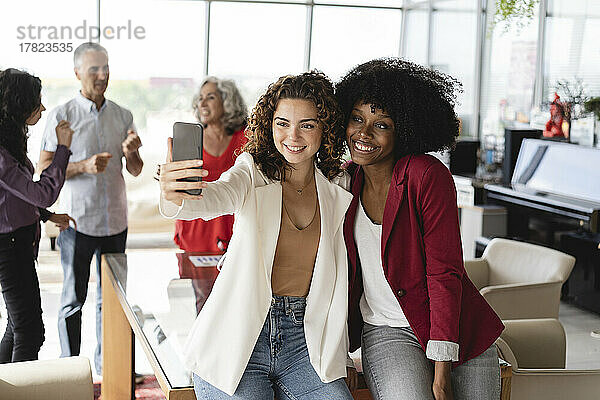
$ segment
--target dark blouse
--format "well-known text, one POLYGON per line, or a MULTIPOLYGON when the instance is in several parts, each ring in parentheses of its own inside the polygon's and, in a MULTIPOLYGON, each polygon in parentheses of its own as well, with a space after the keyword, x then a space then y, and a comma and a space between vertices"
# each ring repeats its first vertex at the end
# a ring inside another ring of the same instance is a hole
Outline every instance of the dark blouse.
POLYGON ((42 172, 40 180, 36 182, 32 181, 34 170, 32 163, 27 158, 27 165, 23 166, 5 149, 0 145, 0 233, 8 233, 25 226, 31 225, 38 222, 40 218, 45 221, 50 217, 51 213, 45 209, 53 204, 57 199, 66 178, 66 170, 71 152, 66 146, 59 145, 56 151, 51 165, 42 172))

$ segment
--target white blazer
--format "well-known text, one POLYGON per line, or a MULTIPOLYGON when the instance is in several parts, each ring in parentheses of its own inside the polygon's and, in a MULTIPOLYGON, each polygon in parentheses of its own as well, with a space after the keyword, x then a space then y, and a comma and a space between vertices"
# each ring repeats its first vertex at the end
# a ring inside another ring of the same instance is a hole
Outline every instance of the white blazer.
MULTIPOLYGON (((181 208, 161 197, 160 210, 165 217, 183 219, 201 218, 208 220, 224 214, 235 214, 233 233, 221 271, 207 300, 195 321, 185 346, 187 367, 207 382, 230 395, 234 394, 252 353, 270 308, 272 295, 271 280, 272 267, 280 228, 282 201, 282 187, 279 181, 270 180, 259 170, 250 154, 242 153, 233 166, 203 190, 203 200, 184 200, 181 208)), ((321 232, 310 289, 306 301, 306 310, 304 319, 305 337, 311 363, 322 382, 330 382, 345 376, 348 347, 347 322, 347 254, 343 234, 343 219, 353 196, 348 191, 350 177, 345 173, 331 182, 315 167, 315 178, 321 217, 321 232)))

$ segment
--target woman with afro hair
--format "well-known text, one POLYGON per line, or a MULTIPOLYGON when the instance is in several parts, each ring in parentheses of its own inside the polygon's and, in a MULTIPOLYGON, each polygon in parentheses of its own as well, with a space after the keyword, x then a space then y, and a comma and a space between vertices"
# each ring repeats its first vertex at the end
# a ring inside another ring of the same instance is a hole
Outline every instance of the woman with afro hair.
POLYGON ((284 76, 270 85, 253 110, 246 131, 248 142, 232 167, 213 182, 190 183, 178 181, 181 177, 210 175, 200 160, 170 162, 161 166, 161 211, 165 216, 183 219, 209 219, 225 214, 235 214, 233 234, 219 275, 189 334, 186 346, 186 362, 193 375, 195 392, 198 399, 223 399, 270 400, 274 399, 352 400, 345 382, 348 345, 347 324, 347 259, 343 233, 343 219, 352 196, 348 191, 349 177, 341 168, 345 144, 341 115, 331 82, 320 72, 308 72, 298 75, 284 76), (179 191, 200 188, 203 194, 194 196, 179 191))
POLYGON ((34 167, 27 156, 28 126, 37 124, 45 108, 41 101, 41 80, 25 72, 10 68, 0 72, 0 282, 8 316, 6 330, 0 344, 0 364, 38 359, 39 350, 44 340, 44 332, 39 285, 35 264, 40 232, 40 220, 54 222, 61 231, 67 228, 72 218, 65 214, 55 214, 45 210, 55 202, 64 183, 67 164, 71 153, 69 149, 73 133, 67 121, 60 121, 56 128, 58 147, 52 162, 41 174, 39 181, 33 182, 34 167))
POLYGON ((460 83, 445 74, 396 58, 372 60, 354 68, 337 85, 336 92, 346 123, 346 138, 352 159, 347 169, 351 176, 351 188, 354 198, 347 213, 344 228, 349 257, 349 330, 351 352, 362 346, 362 361, 367 385, 376 400, 412 399, 425 400, 471 399, 488 400, 500 398, 500 372, 495 342, 503 329, 501 321, 470 281, 464 269, 454 185, 450 172, 438 159, 425 153, 452 148, 458 133, 459 124, 454 109, 456 92, 461 90, 460 83))

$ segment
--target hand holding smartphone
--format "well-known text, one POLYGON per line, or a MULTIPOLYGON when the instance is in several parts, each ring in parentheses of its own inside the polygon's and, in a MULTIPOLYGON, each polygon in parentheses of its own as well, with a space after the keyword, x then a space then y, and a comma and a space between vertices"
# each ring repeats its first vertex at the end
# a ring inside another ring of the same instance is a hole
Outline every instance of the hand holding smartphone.
MULTIPOLYGON (((202 161, 203 128, 201 124, 197 123, 192 123, 176 122, 173 126, 172 157, 174 161, 193 160, 197 159, 202 161)), ((179 181, 194 182, 198 182, 202 180, 202 178, 198 176, 195 177, 183 178, 179 181)), ((192 189, 183 191, 191 195, 199 195, 202 193, 202 189, 192 189)))

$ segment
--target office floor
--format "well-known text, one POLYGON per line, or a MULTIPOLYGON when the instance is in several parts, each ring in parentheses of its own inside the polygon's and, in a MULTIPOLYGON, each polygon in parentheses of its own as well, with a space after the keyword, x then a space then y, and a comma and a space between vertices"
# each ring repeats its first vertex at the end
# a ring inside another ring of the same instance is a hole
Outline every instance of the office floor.
MULTIPOLYGON (((600 339, 593 338, 589 333, 594 330, 600 330, 600 316, 577 308, 567 304, 561 303, 559 315, 560 320, 564 326, 567 336, 567 369, 600 369, 600 339)), ((38 273, 40 281, 44 322, 46 331, 46 339, 40 351, 40 359, 50 359, 59 357, 60 351, 57 328, 57 316, 60 303, 60 298, 62 283, 62 270, 60 263, 58 251, 51 251, 47 239, 42 241, 39 258, 38 273)), ((96 342, 95 335, 95 311, 94 307, 96 294, 95 281, 95 271, 93 271, 88 290, 88 297, 83 309, 83 319, 81 355, 86 356, 92 361, 96 342)), ((166 250, 175 248, 172 242, 172 234, 130 234, 128 240, 128 252, 145 251, 158 248, 166 250)), ((136 343, 136 372, 151 375, 152 371, 141 348, 136 343)), ((0 336, 4 332, 6 321, 6 312, 4 308, 3 300, 0 299, 0 336)), ((95 380, 99 380, 99 376, 94 376, 95 380)))

